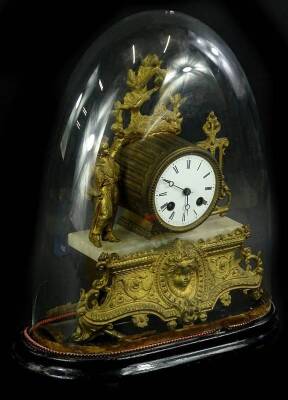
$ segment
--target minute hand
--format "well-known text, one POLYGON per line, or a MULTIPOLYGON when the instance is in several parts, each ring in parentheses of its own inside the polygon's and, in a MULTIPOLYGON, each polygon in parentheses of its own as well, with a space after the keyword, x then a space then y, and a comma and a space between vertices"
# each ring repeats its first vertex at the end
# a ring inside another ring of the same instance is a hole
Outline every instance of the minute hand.
POLYGON ((188 195, 186 195, 185 198, 185 209, 187 212, 187 216, 190 208, 190 205, 188 201, 189 199, 188 200, 188 195))
POLYGON ((163 178, 164 181, 169 184, 170 187, 173 187, 174 186, 179 189, 183 191, 184 189, 176 185, 175 184, 173 181, 169 180, 163 178))

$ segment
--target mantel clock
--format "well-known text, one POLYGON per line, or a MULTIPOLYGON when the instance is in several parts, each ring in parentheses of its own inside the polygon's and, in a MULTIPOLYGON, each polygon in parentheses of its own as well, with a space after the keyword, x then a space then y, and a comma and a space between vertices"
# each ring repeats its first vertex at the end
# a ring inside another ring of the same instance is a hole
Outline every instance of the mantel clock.
MULTIPOLYGON (((96 42, 86 54, 72 77, 67 99, 73 106, 65 112, 66 118, 51 167, 45 205, 36 247, 37 274, 33 312, 33 325, 24 331, 21 349, 31 356, 36 364, 45 357, 69 377, 76 377, 88 359, 96 367, 83 369, 97 375, 104 365, 115 374, 141 372, 144 360, 152 365, 164 356, 168 367, 177 353, 183 360, 195 358, 199 351, 212 356, 223 342, 228 350, 264 341, 275 324, 275 310, 263 282, 263 272, 271 262, 268 250, 271 243, 269 213, 270 209, 266 165, 261 145, 256 106, 248 82, 234 55, 214 32, 197 20, 179 13, 158 11, 138 14, 122 21, 96 42), (111 359, 117 362, 112 368, 111 359)), ((42 370, 49 375, 49 369, 43 366, 42 370)))

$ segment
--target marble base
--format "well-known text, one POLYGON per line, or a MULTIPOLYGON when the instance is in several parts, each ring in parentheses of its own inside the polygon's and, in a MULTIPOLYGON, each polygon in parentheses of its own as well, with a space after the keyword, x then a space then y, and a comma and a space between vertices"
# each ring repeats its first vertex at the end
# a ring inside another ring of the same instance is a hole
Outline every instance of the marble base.
POLYGON ((146 238, 128 230, 121 226, 116 224, 114 228, 115 233, 121 241, 114 243, 102 241, 102 248, 95 247, 89 240, 89 230, 74 232, 68 234, 68 242, 69 246, 97 262, 99 256, 102 252, 117 253, 120 257, 129 254, 154 249, 171 241, 177 238, 184 240, 196 241, 200 239, 206 240, 220 234, 227 234, 242 226, 242 224, 234 220, 227 217, 221 217, 218 215, 211 216, 199 226, 190 231, 182 233, 164 233, 149 239, 146 238))

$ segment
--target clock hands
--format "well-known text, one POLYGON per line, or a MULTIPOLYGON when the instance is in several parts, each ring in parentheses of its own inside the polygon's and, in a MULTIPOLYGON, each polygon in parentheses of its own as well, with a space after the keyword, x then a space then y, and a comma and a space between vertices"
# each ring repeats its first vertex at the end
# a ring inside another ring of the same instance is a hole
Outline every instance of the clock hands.
POLYGON ((188 214, 188 212, 190 208, 190 205, 188 201, 189 199, 189 197, 188 199, 189 195, 185 195, 185 209, 187 212, 187 216, 188 214))
POLYGON ((188 154, 190 156, 181 158, 181 162, 177 160, 177 167, 175 162, 168 164, 166 168, 162 171, 160 176, 157 176, 157 183, 154 189, 155 203, 156 210, 159 221, 163 220, 167 225, 180 231, 196 226, 201 222, 201 217, 211 214, 212 202, 216 195, 215 184, 217 180, 212 167, 209 167, 209 160, 201 159, 201 156, 196 156, 188 154))
POLYGON ((185 222, 185 214, 186 216, 185 212, 187 213, 187 217, 189 212, 190 207, 189 200, 189 196, 191 193, 190 189, 186 190, 185 188, 183 191, 183 193, 185 196, 185 201, 184 212, 182 216, 182 222, 185 222))
MULTIPOLYGON (((190 208, 189 199, 189 195, 192 193, 190 189, 188 188, 186 188, 184 189, 176 185, 175 185, 174 181, 163 178, 162 178, 164 182, 168 183, 170 188, 174 186, 182 191, 185 197, 185 209, 188 215, 189 210, 190 208)), ((167 208, 168 210, 167 203, 166 203, 161 207, 162 211, 166 209, 167 208)), ((182 219, 182 221, 185 221, 185 210, 182 219)), ((175 203, 173 203, 174 205, 175 207, 175 203)))
POLYGON ((173 187, 174 186, 179 189, 182 190, 182 191, 185 196, 189 196, 192 193, 190 189, 188 188, 186 188, 184 189, 178 186, 174 183, 175 182, 164 178, 163 179, 164 181, 169 184, 169 187, 173 187))
POLYGON ((164 181, 169 184, 170 188, 171 187, 175 186, 177 188, 183 191, 184 191, 184 189, 176 185, 175 184, 173 181, 169 180, 163 178, 164 181))
MULTIPOLYGON (((184 189, 175 184, 174 181, 163 178, 162 178, 164 182, 168 183, 170 188, 171 187, 175 187, 181 190, 183 193, 185 197, 184 213, 182 217, 182 222, 186 221, 185 220, 185 217, 186 213, 188 217, 189 211, 191 207, 189 203, 189 196, 191 195, 192 191, 188 188, 184 188, 184 189)), ((171 210, 175 207, 175 203, 171 202, 169 203, 165 203, 165 204, 161 206, 162 212, 166 209, 170 211, 171 210)), ((199 206, 208 204, 207 203, 207 202, 203 197, 199 197, 196 201, 196 205, 199 206)), ((194 209, 193 211, 196 217, 199 215, 197 213, 194 209)))

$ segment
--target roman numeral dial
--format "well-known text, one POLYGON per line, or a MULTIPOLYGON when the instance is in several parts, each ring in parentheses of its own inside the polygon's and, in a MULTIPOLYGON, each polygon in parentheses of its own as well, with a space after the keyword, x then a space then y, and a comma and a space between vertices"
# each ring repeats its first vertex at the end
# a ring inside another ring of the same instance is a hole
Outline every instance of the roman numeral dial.
POLYGON ((218 197, 220 173, 217 163, 205 153, 205 154, 199 150, 199 153, 191 151, 179 156, 165 166, 157 178, 153 196, 154 212, 159 222, 167 228, 176 231, 186 230, 191 229, 210 215, 216 203, 218 197))

